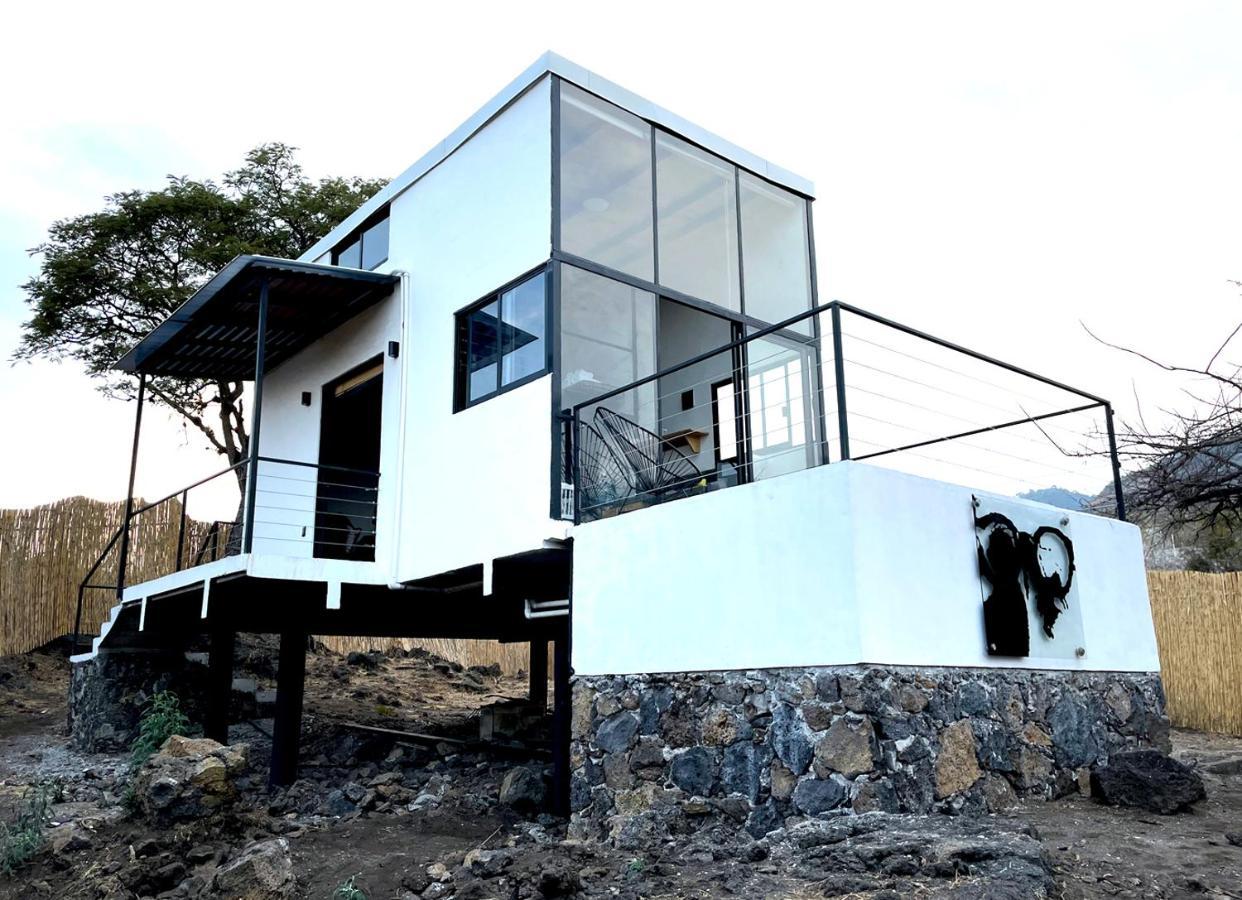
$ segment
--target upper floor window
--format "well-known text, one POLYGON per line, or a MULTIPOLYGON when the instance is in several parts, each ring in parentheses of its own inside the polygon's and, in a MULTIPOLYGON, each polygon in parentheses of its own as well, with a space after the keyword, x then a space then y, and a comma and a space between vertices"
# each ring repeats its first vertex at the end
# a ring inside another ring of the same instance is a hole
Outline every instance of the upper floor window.
POLYGON ((548 372, 548 344, 546 339, 547 307, 548 303, 546 274, 541 271, 478 302, 458 313, 456 324, 455 410, 458 411, 548 372))
POLYGON ((389 216, 387 206, 382 212, 372 217, 359 228, 337 245, 332 254, 332 264, 346 267, 372 270, 387 260, 389 253, 389 216))
POLYGON ((560 123, 560 243, 563 250, 648 281, 654 278, 651 126, 645 121, 567 83, 562 83, 560 123))
MULTIPOLYGON (((561 81, 559 111, 559 225, 557 250, 609 269, 636 286, 665 288, 673 298, 703 301, 764 323, 777 323, 808 310, 812 306, 808 199, 784 189, 569 83, 561 81)), ((812 328, 809 319, 796 326, 799 331, 812 328)))

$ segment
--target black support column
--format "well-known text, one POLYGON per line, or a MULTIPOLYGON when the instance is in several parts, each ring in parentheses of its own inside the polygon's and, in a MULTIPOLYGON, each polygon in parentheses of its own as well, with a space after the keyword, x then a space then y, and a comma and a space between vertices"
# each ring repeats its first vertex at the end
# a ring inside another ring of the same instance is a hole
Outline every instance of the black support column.
POLYGON ((548 675, 548 642, 544 640, 531 640, 530 645, 529 686, 529 700, 531 705, 546 711, 548 695, 547 687, 548 675))
POLYGON ((553 658, 554 697, 552 730, 553 794, 553 812, 558 815, 569 816, 569 750, 571 734, 570 659, 570 646, 568 621, 565 632, 555 640, 553 658))
POLYGON ((296 780, 304 693, 307 637, 305 633, 295 630, 281 633, 277 678, 277 693, 269 783, 273 786, 286 786, 296 780))
POLYGON ((234 662, 235 634, 230 626, 216 626, 211 633, 210 641, 205 730, 205 736, 223 744, 228 744, 229 710, 231 697, 234 662))

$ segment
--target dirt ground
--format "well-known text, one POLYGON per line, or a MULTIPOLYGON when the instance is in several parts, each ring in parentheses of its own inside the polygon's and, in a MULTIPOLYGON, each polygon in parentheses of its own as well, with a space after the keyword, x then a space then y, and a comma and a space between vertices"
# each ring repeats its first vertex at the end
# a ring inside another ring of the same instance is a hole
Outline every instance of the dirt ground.
MULTIPOLYGON (((32 784, 60 782, 52 820, 76 825, 76 840, 51 842, 12 875, 0 874, 0 897, 116 898, 241 896, 213 892, 214 874, 257 842, 286 841, 297 888, 287 896, 368 898, 713 897, 895 897, 1242 898, 1242 739, 1175 731, 1175 756, 1198 767, 1209 797, 1187 814, 1166 817, 1107 807, 1077 796, 1051 802, 1026 802, 1007 814, 967 822, 941 817, 895 817, 887 826, 930 835, 919 853, 944 859, 981 835, 1019 848, 985 874, 970 866, 888 866, 877 872, 835 850, 841 835, 779 843, 716 830, 635 853, 566 842, 563 823, 531 810, 520 812, 497 802, 503 777, 514 765, 543 770, 547 759, 537 754, 483 752, 467 742, 404 742, 349 723, 468 740, 478 735, 478 710, 489 702, 524 696, 526 680, 483 668, 467 669, 424 653, 386 657, 316 652, 309 657, 301 781, 273 794, 264 783, 270 722, 235 726, 230 740, 249 743, 253 774, 240 782, 241 800, 228 814, 161 828, 144 821, 125 801, 130 768, 124 755, 80 755, 67 748, 65 699, 68 668, 62 653, 52 650, 0 659, 0 820, 10 820, 32 784), (1004 869, 1022 862, 1040 869, 1035 881, 1008 880, 1004 869), (360 895, 338 891, 351 878, 360 895)), ((275 646, 256 639, 244 644, 238 666, 266 687, 274 678, 275 646)), ((850 831, 853 842, 867 842, 867 827, 850 831)))

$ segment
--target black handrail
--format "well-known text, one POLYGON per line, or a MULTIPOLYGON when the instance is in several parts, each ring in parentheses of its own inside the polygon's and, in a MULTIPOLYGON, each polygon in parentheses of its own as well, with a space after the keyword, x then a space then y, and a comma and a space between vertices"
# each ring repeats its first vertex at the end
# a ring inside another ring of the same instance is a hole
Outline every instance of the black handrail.
MULTIPOLYGON (((836 383, 838 430, 841 460, 850 459, 849 419, 845 401, 846 387, 843 350, 841 316, 843 311, 907 335, 1087 400, 1088 403, 944 436, 853 457, 861 460, 909 450, 1060 416, 1100 408, 1104 408, 1114 487, 1117 519, 1125 521, 1126 515, 1111 403, 1104 398, 1048 377, 840 301, 830 301, 807 310, 636 380, 577 403, 565 413, 556 416, 567 423, 567 430, 575 434, 581 425, 582 410, 589 407, 599 407, 605 402, 725 353, 734 351, 756 340, 778 332, 788 335, 792 327, 809 318, 827 313, 831 314, 831 335, 836 383)), ((794 340, 819 347, 821 339, 818 329, 813 337, 795 332, 794 340)), ((570 451, 566 456, 571 482, 576 483, 577 455, 570 451)), ((574 493, 574 521, 580 521, 576 492, 574 493)), ((822 463, 830 462, 824 450, 822 463)), ((821 398, 820 421, 823 426, 821 398)))
POLYGON ((159 499, 134 510, 131 516, 132 518, 191 490, 232 471, 249 464, 249 459, 243 459, 226 468, 179 489, 159 499))
MULTIPOLYGON (((154 501, 133 507, 132 498, 128 499, 122 522, 116 529, 104 548, 79 584, 72 643, 73 653, 79 652, 85 591, 89 589, 105 589, 117 591, 119 596, 125 586, 123 580, 124 562, 119 562, 117 585, 93 584, 92 580, 110 553, 128 532, 136 518, 176 498, 180 498, 181 506, 174 571, 180 571, 185 558, 184 542, 187 536, 187 522, 186 503, 188 492, 222 476, 249 466, 252 457, 248 457, 178 489, 154 501)), ((378 484, 380 472, 330 464, 315 463, 269 456, 255 456, 256 461, 373 477, 378 484)), ((221 542, 220 536, 222 524, 242 524, 216 521, 212 523, 203 545, 192 557, 192 565, 200 565, 210 545, 213 559, 218 558, 221 542)), ((253 522, 254 512, 252 507, 243 513, 253 522)), ((257 483, 257 476, 249 481, 257 483)), ((363 488, 372 491, 378 488, 363 488)))

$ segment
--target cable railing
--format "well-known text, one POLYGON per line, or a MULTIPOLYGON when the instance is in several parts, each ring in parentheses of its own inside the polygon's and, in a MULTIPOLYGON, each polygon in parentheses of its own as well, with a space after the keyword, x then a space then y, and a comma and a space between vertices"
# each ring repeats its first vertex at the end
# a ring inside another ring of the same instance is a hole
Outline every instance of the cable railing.
POLYGON ((126 585, 144 582, 243 553, 262 552, 284 555, 367 561, 374 561, 377 526, 378 472, 349 467, 258 456, 253 491, 249 491, 251 459, 244 459, 152 502, 129 502, 120 524, 79 586, 73 648, 78 651, 85 598, 88 591, 107 591, 120 600, 126 585), (235 511, 226 519, 211 515, 223 509, 235 511))
POLYGON ((584 522, 850 458, 1008 495, 1065 489, 1092 499, 1091 509, 1100 509, 1099 488, 1112 482, 1111 504, 1120 519, 1125 515, 1110 403, 1103 398, 841 302, 832 302, 806 311, 581 402, 562 414, 561 516, 584 522))

